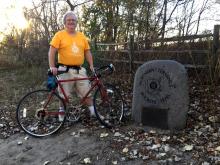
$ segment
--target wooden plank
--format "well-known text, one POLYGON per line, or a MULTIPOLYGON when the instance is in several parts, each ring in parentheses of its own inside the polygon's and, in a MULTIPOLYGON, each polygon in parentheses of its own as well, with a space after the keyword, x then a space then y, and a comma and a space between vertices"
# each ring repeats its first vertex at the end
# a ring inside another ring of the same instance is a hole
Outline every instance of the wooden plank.
POLYGON ((220 34, 219 36, 220 29, 220 25, 215 25, 214 28, 213 36, 214 34, 213 43, 213 51, 212 49, 213 53, 213 66, 214 70, 217 64, 218 58, 218 53, 217 52, 220 46, 219 45, 219 38, 220 34))
MULTIPOLYGON (((215 35, 211 34, 208 34, 204 35, 195 35, 187 36, 177 37, 173 37, 161 39, 159 38, 160 39, 155 39, 148 41, 152 43, 160 42, 164 41, 163 42, 181 41, 186 40, 191 40, 205 38, 209 37, 213 37, 215 35)), ((123 42, 119 43, 96 43, 97 46, 116 46, 128 44, 128 42, 123 42)), ((144 43, 148 42, 146 41, 142 40, 144 41, 133 42, 136 43, 144 43)))
MULTIPOLYGON (((177 37, 173 37, 161 39, 159 38, 160 39, 156 39, 150 40, 151 43, 162 42, 162 41, 165 42, 179 41, 188 40, 200 39, 202 38, 213 37, 213 34, 208 34, 204 35, 195 35, 187 36, 177 37)), ((137 43, 144 43, 147 41, 140 41, 137 43)))
MULTIPOLYGON (((137 54, 138 53, 203 53, 201 54, 206 53, 210 53, 210 50, 137 50, 139 51, 135 51, 133 52, 137 54)), ((97 50, 97 52, 114 53, 118 53, 116 52, 123 53, 129 53, 129 50, 97 50)))
POLYGON ((129 69, 131 73, 133 69, 133 64, 134 50, 134 36, 132 35, 130 35, 129 40, 129 54, 128 52, 129 58, 129 69))
POLYGON ((123 42, 119 43, 96 43, 97 46, 115 46, 128 44, 128 42, 123 42))
POLYGON ((184 64, 185 68, 194 69, 206 69, 210 66, 206 65, 196 65, 188 64, 184 64))
POLYGON ((140 51, 135 51, 135 53, 208 53, 211 51, 207 50, 138 50, 140 51))
POLYGON ((120 62, 125 63, 129 63, 129 60, 123 60, 113 59, 101 58, 97 58, 100 60, 104 61, 117 62, 122 63, 120 62))
MULTIPOLYGON (((196 68, 200 69, 204 69, 208 68, 208 65, 200 65, 186 64, 182 64, 186 67, 184 68, 198 69, 196 68)), ((122 63, 129 63, 129 60, 123 60, 113 59, 115 60, 111 59, 99 58, 100 60, 105 61, 111 62, 122 63)), ((140 64, 140 65, 145 63, 146 62, 148 61, 133 61, 134 64, 140 64)))
POLYGON ((97 50, 97 52, 105 52, 116 53, 118 52, 121 53, 119 52, 124 53, 128 53, 130 51, 128 50, 122 50, 118 49, 120 50, 97 50))

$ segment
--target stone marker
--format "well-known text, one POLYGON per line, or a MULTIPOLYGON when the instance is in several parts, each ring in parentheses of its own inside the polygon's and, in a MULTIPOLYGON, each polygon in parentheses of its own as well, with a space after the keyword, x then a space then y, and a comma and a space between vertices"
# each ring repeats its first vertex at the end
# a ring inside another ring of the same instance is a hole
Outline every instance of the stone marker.
POLYGON ((134 87, 133 89, 132 112, 132 117, 137 123, 141 123, 146 126, 150 126, 164 129, 168 129, 172 130, 177 129, 181 129, 185 127, 189 102, 188 88, 188 84, 187 82, 188 78, 187 73, 183 65, 175 61, 169 60, 153 60, 146 63, 139 67, 135 75, 134 87))

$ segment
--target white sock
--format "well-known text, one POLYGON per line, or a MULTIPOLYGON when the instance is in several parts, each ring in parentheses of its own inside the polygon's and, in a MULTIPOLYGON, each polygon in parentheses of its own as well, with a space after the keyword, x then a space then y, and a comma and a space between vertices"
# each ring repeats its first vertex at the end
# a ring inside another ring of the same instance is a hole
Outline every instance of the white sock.
POLYGON ((88 106, 89 111, 90 109, 90 114, 91 116, 95 116, 94 106, 92 105, 93 106, 88 106))
POLYGON ((59 107, 59 110, 64 110, 64 107, 59 107))

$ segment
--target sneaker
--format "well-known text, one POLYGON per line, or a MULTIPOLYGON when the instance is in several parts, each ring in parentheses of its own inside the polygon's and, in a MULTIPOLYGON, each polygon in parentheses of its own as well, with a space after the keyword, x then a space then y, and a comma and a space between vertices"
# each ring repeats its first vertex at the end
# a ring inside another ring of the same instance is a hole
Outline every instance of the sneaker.
POLYGON ((96 117, 96 115, 94 111, 90 111, 90 117, 96 117))
POLYGON ((100 120, 104 120, 106 118, 104 116, 100 115, 98 116, 102 119, 100 120))
POLYGON ((64 119, 65 115, 64 109, 62 108, 61 108, 60 107, 59 112, 58 118, 61 123, 64 119))

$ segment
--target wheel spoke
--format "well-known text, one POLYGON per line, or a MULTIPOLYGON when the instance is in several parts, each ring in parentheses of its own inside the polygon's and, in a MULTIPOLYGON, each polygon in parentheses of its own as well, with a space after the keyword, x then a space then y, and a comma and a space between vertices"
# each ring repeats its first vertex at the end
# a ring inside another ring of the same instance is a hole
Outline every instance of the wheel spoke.
POLYGON ((105 126, 110 128, 116 126, 120 124, 124 111, 123 100, 119 91, 114 86, 107 84, 106 86, 105 84, 106 91, 106 95, 103 99, 102 93, 100 89, 97 90, 94 96, 94 105, 96 114, 100 122, 105 126))
POLYGON ((64 121, 60 122, 58 119, 58 111, 61 103, 62 103, 64 108, 66 106, 60 97, 54 93, 52 93, 52 98, 48 97, 51 93, 47 90, 39 90, 37 91, 31 92, 22 98, 17 108, 17 120, 22 129, 27 133, 33 136, 40 137, 46 136, 56 132, 62 126, 64 121), (50 98, 49 100, 47 99, 50 98))

